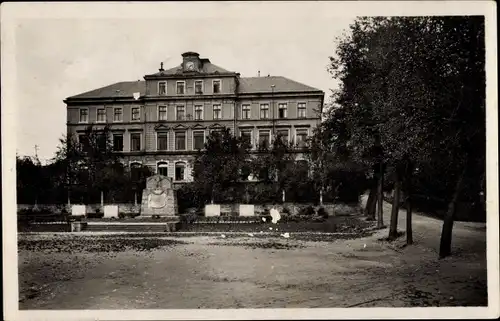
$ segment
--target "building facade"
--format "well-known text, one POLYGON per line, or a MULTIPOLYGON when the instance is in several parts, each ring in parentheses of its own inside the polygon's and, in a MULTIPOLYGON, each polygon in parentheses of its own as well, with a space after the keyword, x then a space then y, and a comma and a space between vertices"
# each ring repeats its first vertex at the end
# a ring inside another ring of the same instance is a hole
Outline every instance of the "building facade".
POLYGON ((157 73, 145 75, 143 81, 121 82, 64 99, 67 106, 67 132, 80 138, 91 123, 97 130, 107 125, 111 129, 114 150, 121 155, 124 162, 132 167, 139 164, 148 166, 154 172, 169 176, 177 183, 191 181, 191 161, 198 150, 202 149, 209 132, 227 127, 233 134, 250 140, 254 152, 260 144, 269 143, 274 135, 280 135, 300 148, 321 120, 324 92, 281 76, 241 77, 239 73, 226 70, 215 65, 195 52, 182 53, 182 64, 165 71, 163 64, 157 73))

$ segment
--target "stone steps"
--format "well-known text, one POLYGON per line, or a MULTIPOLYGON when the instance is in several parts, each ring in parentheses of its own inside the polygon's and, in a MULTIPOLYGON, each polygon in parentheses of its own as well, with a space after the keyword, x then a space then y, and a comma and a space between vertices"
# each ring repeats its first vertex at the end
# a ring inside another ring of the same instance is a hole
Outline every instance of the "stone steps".
POLYGON ((123 223, 111 224, 104 224, 94 223, 92 224, 88 224, 84 230, 84 231, 95 232, 105 231, 128 232, 171 232, 176 231, 176 223, 168 223, 160 224, 156 223, 128 224, 123 223))

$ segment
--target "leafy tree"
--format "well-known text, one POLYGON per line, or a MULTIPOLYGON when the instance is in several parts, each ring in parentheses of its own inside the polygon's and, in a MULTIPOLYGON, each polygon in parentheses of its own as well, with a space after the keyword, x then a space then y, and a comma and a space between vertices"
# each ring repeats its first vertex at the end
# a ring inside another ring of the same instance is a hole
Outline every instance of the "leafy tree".
POLYGON ((205 144, 205 149, 201 151, 197 154, 193 163, 193 177, 196 188, 204 197, 205 201, 215 202, 217 199, 232 198, 236 197, 235 193, 231 193, 242 178, 242 169, 247 163, 249 146, 247 142, 238 137, 232 136, 228 127, 219 132, 215 131, 210 133, 205 144))
MULTIPOLYGON (((395 191, 389 238, 395 238, 400 191, 406 192, 407 200, 407 244, 411 243, 411 196, 414 168, 428 169, 434 166, 446 170, 439 175, 443 185, 452 186, 456 181, 443 227, 440 257, 450 253, 451 231, 455 209, 465 181, 473 182, 484 173, 484 149, 472 146, 484 146, 485 129, 484 124, 485 89, 484 60, 484 17, 403 17, 385 18, 358 18, 350 29, 350 33, 340 39, 336 57, 332 57, 330 69, 333 75, 341 80, 342 86, 335 96, 335 101, 347 114, 346 121, 354 151, 353 156, 381 169, 386 163, 395 191)), ((382 170, 379 170, 379 210, 381 203, 382 170)))
POLYGON ((42 167, 40 163, 35 159, 30 157, 20 157, 16 155, 16 168, 17 190, 17 199, 18 203, 37 203, 42 186, 42 167))
POLYGON ((108 195, 110 200, 121 199, 123 194, 130 194, 130 191, 125 191, 125 186, 142 190, 135 186, 130 173, 123 165, 120 160, 119 155, 113 152, 110 128, 106 126, 102 130, 98 130, 90 124, 78 138, 73 134, 69 133, 67 136, 60 139, 60 144, 53 161, 60 168, 64 168, 64 179, 61 178, 65 183, 68 194, 73 194, 71 198, 83 201, 87 203, 99 202, 101 191, 108 195))

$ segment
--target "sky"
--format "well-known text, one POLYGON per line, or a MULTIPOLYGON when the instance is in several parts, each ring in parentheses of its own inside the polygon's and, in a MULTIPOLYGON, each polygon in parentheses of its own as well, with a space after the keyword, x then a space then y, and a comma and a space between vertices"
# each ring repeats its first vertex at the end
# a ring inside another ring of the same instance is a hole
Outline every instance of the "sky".
POLYGON ((156 72, 163 61, 166 69, 180 64, 183 51, 195 51, 223 68, 238 72, 244 77, 257 76, 258 70, 263 75, 281 75, 325 91, 327 97, 337 83, 326 70, 329 60, 335 49, 334 39, 355 19, 349 16, 317 15, 317 9, 307 10, 308 4, 298 5, 294 4, 286 10, 284 4, 238 3, 232 5, 212 3, 176 3, 170 6, 166 16, 132 16, 124 18, 88 17, 37 17, 18 20, 15 30, 15 45, 17 76, 17 120, 25 125, 17 127, 17 154, 22 155, 34 155, 36 150, 40 159, 44 160, 52 158, 65 131, 66 114, 63 100, 67 97, 121 81, 143 80, 143 75, 156 72))

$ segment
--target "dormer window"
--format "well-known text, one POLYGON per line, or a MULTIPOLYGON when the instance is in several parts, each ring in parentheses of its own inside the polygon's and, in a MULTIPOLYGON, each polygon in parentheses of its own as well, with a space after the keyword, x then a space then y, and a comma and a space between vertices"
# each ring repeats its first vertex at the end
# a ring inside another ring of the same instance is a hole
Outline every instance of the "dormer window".
POLYGON ((184 95, 185 93, 185 82, 183 81, 179 81, 176 83, 177 93, 179 95, 184 95))
POLYGON ((216 94, 221 92, 221 80, 213 80, 213 93, 216 94))
POLYGON ((162 96, 166 95, 166 82, 159 82, 158 85, 158 95, 162 96))

